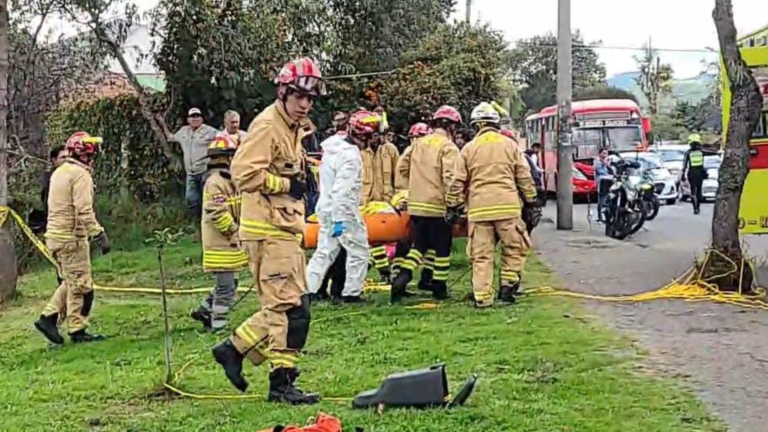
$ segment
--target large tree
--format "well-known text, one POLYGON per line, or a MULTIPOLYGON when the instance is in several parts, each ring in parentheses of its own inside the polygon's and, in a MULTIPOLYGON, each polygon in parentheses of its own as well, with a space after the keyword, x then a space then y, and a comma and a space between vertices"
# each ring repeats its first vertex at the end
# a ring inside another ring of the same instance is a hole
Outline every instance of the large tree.
MULTIPOLYGON (((512 51, 511 64, 514 78, 522 87, 520 95, 529 111, 536 111, 556 103, 557 76, 557 37, 551 33, 520 41, 512 51)), ((584 89, 605 84, 606 72, 605 66, 600 62, 596 50, 585 43, 578 29, 574 34, 572 40, 573 54, 572 58, 573 88, 575 95, 584 89)))
POLYGON ((713 16, 718 35, 721 53, 727 76, 727 80, 731 95, 730 116, 723 160, 719 175, 719 183, 712 224, 712 253, 709 260, 704 262, 703 276, 723 290, 751 289, 754 278, 751 266, 743 263, 744 258, 739 239, 739 207, 745 180, 749 171, 749 141, 760 119, 762 104, 762 97, 751 71, 744 61, 739 50, 731 0, 715 0, 713 16))
POLYGON ((455 5, 456 0, 393 0, 387 1, 365 0, 328 0, 331 27, 336 36, 333 44, 326 47, 334 62, 333 67, 335 73, 361 73, 394 69, 401 63, 401 56, 447 20, 455 5))
POLYGON ((8 0, 0 0, 0 305, 12 298, 16 291, 17 273, 16 257, 10 229, 11 221, 6 207, 8 202, 8 190, 7 175, 8 171, 7 114, 9 55, 10 50, 9 35, 10 26, 8 0))
POLYGON ((166 77, 168 90, 178 102, 174 107, 175 118, 183 118, 185 110, 192 106, 200 107, 215 124, 227 109, 240 110, 246 123, 254 116, 254 109, 261 108, 272 101, 274 97, 271 81, 281 65, 295 56, 321 53, 327 40, 333 40, 327 32, 327 16, 324 2, 317 0, 284 2, 279 4, 269 0, 227 0, 220 2, 200 0, 163 0, 158 9, 159 14, 154 21, 153 33, 163 39, 155 60, 166 77))
POLYGON ((88 82, 94 71, 104 66, 105 56, 89 33, 70 38, 54 37, 53 31, 44 31, 44 26, 57 11, 53 0, 11 0, 13 14, 10 25, 9 82, 8 102, 9 106, 9 138, 17 155, 33 154, 42 157, 46 154, 43 132, 43 120, 46 114, 53 110, 64 98, 72 96, 72 91, 84 91, 82 84, 88 82))
POLYGON ((657 51, 652 46, 650 40, 645 48, 641 57, 635 56, 635 60, 639 68, 639 76, 634 79, 648 100, 650 114, 655 116, 659 113, 660 109, 661 98, 672 94, 672 86, 673 70, 671 65, 662 63, 657 51))
POLYGON ((165 156, 171 163, 172 171, 181 172, 183 168, 180 155, 174 149, 170 142, 172 134, 163 114, 154 111, 149 94, 139 81, 127 60, 123 45, 131 28, 138 19, 137 5, 129 0, 53 0, 56 10, 70 20, 87 27, 101 48, 119 63, 129 83, 136 93, 140 104, 140 110, 150 127, 165 156))

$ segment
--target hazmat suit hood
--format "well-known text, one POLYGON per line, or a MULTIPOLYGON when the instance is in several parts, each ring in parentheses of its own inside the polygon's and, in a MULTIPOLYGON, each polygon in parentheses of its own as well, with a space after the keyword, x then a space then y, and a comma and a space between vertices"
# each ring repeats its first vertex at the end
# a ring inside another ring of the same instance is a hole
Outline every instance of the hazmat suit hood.
POLYGON ((320 218, 330 218, 333 222, 359 220, 359 205, 362 186, 361 176, 362 164, 360 149, 349 141, 347 137, 334 135, 322 142, 323 157, 320 166, 320 196, 317 206, 317 213, 320 218))

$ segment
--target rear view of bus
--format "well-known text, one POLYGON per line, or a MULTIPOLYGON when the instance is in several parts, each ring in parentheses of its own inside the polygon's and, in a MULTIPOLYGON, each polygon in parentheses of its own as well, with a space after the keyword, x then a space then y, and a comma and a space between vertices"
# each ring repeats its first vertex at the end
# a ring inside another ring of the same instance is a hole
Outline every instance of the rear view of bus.
MULTIPOLYGON (((750 159, 749 164, 750 170, 743 191, 740 205, 739 226, 741 234, 768 234, 768 200, 765 196, 768 192, 768 26, 758 31, 739 39, 742 56, 757 82, 763 97, 762 110, 759 123, 754 132, 750 142, 750 159)), ((731 97, 730 87, 726 73, 724 69, 721 73, 723 93, 722 104, 724 138, 723 142, 727 144, 727 132, 730 115, 731 97)))

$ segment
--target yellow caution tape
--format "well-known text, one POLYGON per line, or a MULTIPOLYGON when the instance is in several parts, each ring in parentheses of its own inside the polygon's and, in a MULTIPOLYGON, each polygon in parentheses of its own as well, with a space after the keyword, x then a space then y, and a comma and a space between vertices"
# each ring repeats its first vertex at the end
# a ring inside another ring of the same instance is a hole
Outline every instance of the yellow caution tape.
POLYGON ((6 220, 10 209, 7 207, 0 207, 0 226, 1 228, 4 224, 6 220))

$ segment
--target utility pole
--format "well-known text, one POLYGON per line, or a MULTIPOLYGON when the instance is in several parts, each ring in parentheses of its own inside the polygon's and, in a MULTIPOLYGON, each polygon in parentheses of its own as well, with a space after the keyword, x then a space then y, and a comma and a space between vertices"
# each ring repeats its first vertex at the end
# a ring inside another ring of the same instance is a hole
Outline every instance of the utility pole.
POLYGON ((470 23, 471 19, 471 10, 472 0, 466 0, 466 22, 469 23, 470 23))
POLYGON ((571 24, 571 0, 558 0, 558 51, 557 74, 557 95, 559 124, 558 125, 558 138, 557 153, 558 157, 557 172, 557 230, 573 230, 573 224, 572 152, 571 141, 571 110, 572 88, 572 51, 571 24))

